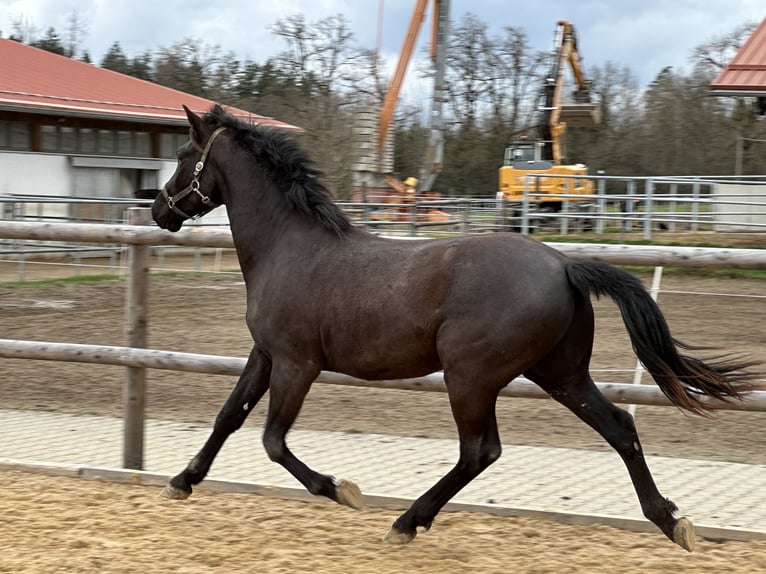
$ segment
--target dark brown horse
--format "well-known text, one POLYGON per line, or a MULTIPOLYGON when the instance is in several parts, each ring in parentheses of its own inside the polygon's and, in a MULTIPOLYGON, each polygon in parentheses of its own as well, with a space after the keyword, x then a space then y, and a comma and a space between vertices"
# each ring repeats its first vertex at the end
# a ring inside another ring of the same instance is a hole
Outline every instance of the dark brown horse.
POLYGON ((262 442, 270 458, 283 466, 311 492, 358 509, 363 504, 361 492, 355 484, 318 473, 304 464, 288 449, 285 439, 311 385, 322 369, 370 380, 417 377, 442 369, 461 443, 458 463, 395 521, 385 540, 403 544, 415 538, 418 527, 429 528, 441 507, 502 454, 494 410, 499 390, 523 373, 601 434, 624 460, 645 514, 671 540, 691 551, 695 532, 689 519, 673 517, 677 506, 660 494, 646 465, 632 417, 603 398, 588 373, 595 325, 589 296, 609 296, 618 304, 635 352, 665 394, 678 406, 699 413, 707 410, 703 397, 739 398, 748 363, 724 361, 709 364, 680 354, 659 309, 634 275, 606 264, 575 262, 541 243, 513 233, 406 242, 380 238, 354 227, 331 199, 304 151, 284 133, 243 123, 216 107, 200 118, 186 109, 192 139, 178 151, 178 168, 152 206, 154 219, 161 227, 177 232, 185 219, 205 213, 218 204, 225 204, 247 290, 247 323, 254 342, 246 367, 216 420, 211 436, 185 469, 171 480, 164 495, 183 500, 206 475, 226 438, 238 429, 267 389, 271 394, 262 442))

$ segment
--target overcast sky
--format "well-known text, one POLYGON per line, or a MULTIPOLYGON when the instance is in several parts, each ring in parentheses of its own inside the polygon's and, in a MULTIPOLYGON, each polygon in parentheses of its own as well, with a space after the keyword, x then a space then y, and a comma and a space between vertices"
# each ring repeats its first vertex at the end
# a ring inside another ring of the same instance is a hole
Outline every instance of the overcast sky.
MULTIPOLYGON (((66 30, 69 16, 76 7, 87 28, 84 46, 97 64, 114 41, 119 41, 125 53, 132 56, 193 37, 212 45, 219 45, 224 52, 232 51, 240 58, 263 62, 284 48, 283 41, 273 36, 268 28, 279 19, 302 12, 309 23, 340 13, 344 14, 353 32, 356 46, 373 49, 376 43, 379 0, 37 0, 0 0, 0 27, 3 37, 9 37, 14 19, 22 18, 42 31, 53 25, 61 34, 66 30)), ((556 21, 567 18, 574 24, 578 34, 579 50, 586 66, 602 65, 607 61, 630 67, 642 86, 649 83, 664 66, 673 66, 678 70, 689 71, 689 57, 693 49, 748 22, 759 23, 766 15, 765 0, 645 0, 637 2, 618 0, 451 0, 451 17, 454 22, 469 11, 490 25, 492 35, 501 35, 504 26, 515 26, 526 30, 533 48, 543 50, 551 48, 556 21)), ((392 64, 396 59, 416 0, 384 0, 383 35, 383 56, 392 64)), ((420 45, 427 42, 428 20, 420 34, 420 45)))

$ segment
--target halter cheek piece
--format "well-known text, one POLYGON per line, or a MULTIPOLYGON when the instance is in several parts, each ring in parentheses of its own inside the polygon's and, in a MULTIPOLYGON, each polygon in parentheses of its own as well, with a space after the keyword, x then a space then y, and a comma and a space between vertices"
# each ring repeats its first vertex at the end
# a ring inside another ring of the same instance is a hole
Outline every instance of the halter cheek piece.
POLYGON ((217 136, 226 131, 226 127, 220 127, 213 132, 202 152, 202 156, 195 166, 191 183, 181 191, 174 196, 170 196, 167 189, 167 183, 163 188, 161 195, 165 200, 172 211, 186 219, 196 219, 206 214, 220 205, 214 202, 200 190, 200 183, 199 179, 205 164, 208 155, 213 143, 217 136), (177 207, 177 203, 192 192, 197 194, 203 203, 207 208, 194 215, 190 215, 177 207))

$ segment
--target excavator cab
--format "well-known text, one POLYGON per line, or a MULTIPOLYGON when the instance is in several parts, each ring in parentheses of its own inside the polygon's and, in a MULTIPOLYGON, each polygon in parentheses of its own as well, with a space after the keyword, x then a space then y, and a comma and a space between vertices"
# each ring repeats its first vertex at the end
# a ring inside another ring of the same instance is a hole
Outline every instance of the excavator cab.
POLYGON ((511 166, 516 169, 528 169, 532 168, 530 164, 541 162, 544 164, 537 167, 537 169, 547 169, 552 166, 552 162, 543 160, 540 147, 537 142, 531 141, 524 136, 506 148, 503 163, 504 166, 511 166))

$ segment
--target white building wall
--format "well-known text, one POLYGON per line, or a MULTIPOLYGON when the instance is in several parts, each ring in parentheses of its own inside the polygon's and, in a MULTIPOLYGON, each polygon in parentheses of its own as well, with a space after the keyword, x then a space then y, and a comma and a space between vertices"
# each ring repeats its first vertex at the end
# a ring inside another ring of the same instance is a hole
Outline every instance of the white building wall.
POLYGON ((5 195, 15 194, 34 195, 69 195, 71 190, 70 168, 67 156, 59 155, 10 152, 0 152, 0 194, 5 195))
MULTIPOLYGON (((66 155, 0 151, 0 195, 28 195, 76 197, 74 170, 91 169, 72 167, 70 157, 66 155)), ((41 216, 59 218, 68 218, 70 213, 69 204, 29 204, 23 213, 28 216, 41 216)), ((188 222, 184 225, 229 225, 226 209, 222 207, 215 210, 196 222, 188 222)), ((171 178, 176 168, 176 160, 160 161, 157 180, 160 188, 171 178)), ((110 191, 105 190, 104 196, 114 196, 110 191)), ((85 195, 92 195, 90 188, 85 195)))

